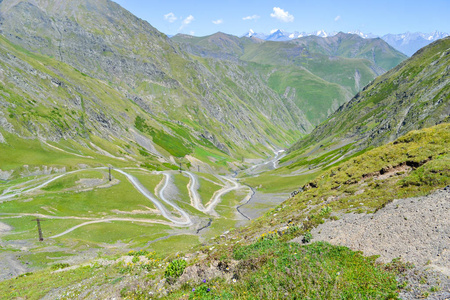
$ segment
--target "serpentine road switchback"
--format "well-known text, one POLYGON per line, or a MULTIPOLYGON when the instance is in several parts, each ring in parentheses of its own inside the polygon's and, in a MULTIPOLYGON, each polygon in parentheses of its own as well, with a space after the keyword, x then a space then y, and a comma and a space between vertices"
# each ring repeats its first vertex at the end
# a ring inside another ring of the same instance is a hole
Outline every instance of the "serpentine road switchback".
MULTIPOLYGON (((31 215, 41 218, 56 219, 83 219, 87 221, 72 227, 61 233, 55 235, 50 238, 58 238, 83 226, 92 224, 118 221, 127 222, 156 223, 177 226, 192 226, 194 223, 191 217, 188 213, 166 197, 166 191, 172 178, 171 171, 153 172, 140 168, 126 168, 126 170, 138 170, 147 172, 153 174, 161 174, 164 176, 161 187, 158 192, 159 199, 153 194, 134 176, 130 174, 123 169, 112 169, 125 176, 135 189, 153 203, 161 215, 169 221, 135 218, 103 218, 95 219, 91 218, 69 217, 45 216, 37 214, 10 214, 0 213, 1 218, 16 218, 31 215), (166 204, 179 213, 181 217, 176 217, 167 209, 166 204)), ((196 174, 188 171, 182 171, 190 179, 187 188, 189 193, 190 205, 197 210, 212 216, 219 216, 214 209, 220 203, 223 196, 232 191, 243 188, 247 189, 250 188, 250 193, 254 193, 251 187, 240 184, 237 180, 232 177, 226 176, 216 176, 223 184, 222 188, 216 191, 206 205, 202 205, 202 200, 198 191, 200 184, 196 174)), ((89 169, 81 169, 57 175, 50 175, 43 181, 40 179, 34 179, 24 183, 5 189, 0 196, 0 201, 14 201, 13 197, 19 197, 40 189, 57 180, 65 176, 75 173, 90 170, 108 170, 107 166, 89 169)), ((270 164, 275 168, 282 151, 275 152, 275 158, 269 161, 253 166, 251 170, 270 164)), ((250 194, 244 199, 248 202, 251 198, 250 194)))

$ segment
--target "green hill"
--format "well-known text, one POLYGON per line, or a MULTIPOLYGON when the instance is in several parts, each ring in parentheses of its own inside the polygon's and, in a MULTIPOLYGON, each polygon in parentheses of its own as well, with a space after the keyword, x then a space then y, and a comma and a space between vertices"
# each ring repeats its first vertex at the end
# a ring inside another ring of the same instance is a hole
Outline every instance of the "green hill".
POLYGON ((428 127, 450 120, 450 84, 449 73, 450 57, 448 53, 450 46, 450 38, 444 38, 422 49, 412 57, 387 73, 379 77, 367 86, 350 101, 342 106, 324 122, 309 135, 295 144, 290 149, 290 154, 284 161, 300 161, 304 158, 304 154, 312 152, 319 156, 329 153, 344 146, 343 150, 353 152, 390 142, 412 130, 428 127))
MULTIPOLYGON (((415 266, 398 258, 386 263, 360 250, 313 240, 320 226, 351 217, 364 216, 367 223, 398 198, 410 203, 409 197, 423 197, 432 202, 431 192, 447 201, 447 190, 435 191, 450 185, 450 129, 449 80, 450 38, 437 41, 379 77, 374 78, 405 58, 379 39, 369 40, 341 33, 328 39, 312 37, 281 43, 234 37, 221 33, 201 38, 179 35, 171 39, 109 0, 2 0, 0 8, 0 299, 21 299, 398 299, 400 292, 413 292, 424 298, 434 293, 447 293, 448 276, 428 270, 438 260, 446 260, 447 219, 434 218, 443 228, 408 222, 409 214, 401 214, 397 224, 382 224, 388 243, 392 227, 410 230, 414 238, 405 251, 421 251, 414 230, 429 229, 439 243, 423 255, 424 265, 415 266), (286 156, 278 149, 292 145, 286 156), (245 208, 257 217, 244 215, 245 208)), ((432 218, 434 208, 445 216, 448 206, 422 207, 432 218)))
MULTIPOLYGON (((168 257, 165 248, 155 253, 144 250, 131 252, 122 257, 104 257, 96 263, 65 269, 68 265, 56 265, 52 268, 0 282, 3 294, 10 298, 22 297, 35 299, 50 295, 54 297, 79 297, 86 290, 103 298, 116 297, 140 299, 145 295, 167 299, 199 298, 204 299, 252 299, 256 296, 261 299, 270 299, 284 297, 316 297, 332 299, 353 298, 377 299, 382 298, 395 299, 400 291, 415 283, 401 284, 395 279, 405 275, 412 265, 397 259, 387 264, 375 263, 376 256, 366 257, 345 247, 318 242, 307 245, 289 242, 296 237, 310 239, 309 230, 322 223, 338 219, 339 214, 351 212, 369 213, 380 209, 395 198, 422 195, 450 183, 449 163, 450 155, 450 124, 443 124, 430 128, 411 132, 392 143, 374 149, 334 168, 304 186, 304 191, 246 226, 228 231, 204 244, 168 257), (384 170, 394 170, 398 166, 408 166, 405 172, 395 172, 383 179, 376 177, 384 170), (63 268, 57 273, 53 270, 63 268)), ((431 279, 421 277, 424 283, 431 279)), ((432 292, 440 291, 437 287, 432 292)))

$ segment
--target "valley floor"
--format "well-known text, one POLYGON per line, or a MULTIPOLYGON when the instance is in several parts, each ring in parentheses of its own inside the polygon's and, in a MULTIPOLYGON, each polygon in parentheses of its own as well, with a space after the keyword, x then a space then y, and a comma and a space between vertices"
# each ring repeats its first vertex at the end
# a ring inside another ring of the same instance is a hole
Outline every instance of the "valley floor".
MULTIPOLYGON (((58 263, 79 264, 96 258, 100 250, 105 254, 122 253, 134 248, 149 247, 171 253, 189 247, 219 234, 232 227, 246 224, 248 220, 258 217, 288 197, 286 193, 270 194, 261 193, 231 176, 225 176, 186 171, 150 171, 139 168, 128 168, 112 169, 112 181, 108 181, 108 167, 83 169, 57 174, 18 179, 4 184, 0 194, 0 202, 4 208, 0 214, 0 280, 5 280, 27 272, 32 272, 58 263), (48 222, 43 223, 45 242, 37 242, 36 237, 37 231, 35 217, 48 222), (62 205, 63 199, 69 202, 62 205), (28 203, 33 204, 31 209, 28 203)), ((255 167, 269 165, 275 167, 276 155, 275 159, 255 165, 255 167)))

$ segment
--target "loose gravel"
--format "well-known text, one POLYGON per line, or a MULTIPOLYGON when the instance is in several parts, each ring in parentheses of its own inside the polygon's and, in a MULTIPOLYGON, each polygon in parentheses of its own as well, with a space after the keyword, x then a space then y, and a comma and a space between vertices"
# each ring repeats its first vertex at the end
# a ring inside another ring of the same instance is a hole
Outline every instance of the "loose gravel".
MULTIPOLYGON (((354 250, 363 251, 365 256, 380 255, 378 260, 382 262, 389 262, 393 259, 399 257, 405 262, 413 263, 416 267, 409 271, 400 281, 407 280, 409 284, 406 290, 400 296, 404 299, 445 299, 450 298, 450 187, 439 190, 427 196, 395 200, 373 214, 346 214, 336 221, 329 221, 312 230, 313 241, 326 241, 334 244, 346 246, 354 250)), ((299 243, 301 238, 293 240, 299 243)))

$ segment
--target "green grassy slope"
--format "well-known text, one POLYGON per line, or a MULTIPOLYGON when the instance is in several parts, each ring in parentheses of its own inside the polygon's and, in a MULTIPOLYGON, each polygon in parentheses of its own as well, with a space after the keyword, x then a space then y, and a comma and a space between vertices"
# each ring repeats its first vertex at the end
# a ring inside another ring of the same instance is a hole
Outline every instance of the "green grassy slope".
POLYGON ((358 94, 348 103, 344 105, 325 122, 316 128, 310 135, 299 141, 291 147, 290 154, 283 160, 288 161, 296 161, 311 151, 327 152, 340 147, 344 144, 353 143, 352 149, 362 149, 391 141, 411 130, 427 127, 444 122, 448 122, 450 114, 450 82, 448 78, 450 61, 448 53, 450 46, 450 39, 446 38, 438 41, 422 49, 415 55, 397 67, 377 79, 358 94))
POLYGON ((161 161, 169 162, 170 156, 182 158, 190 154, 195 156, 196 148, 212 152, 219 151, 231 161, 233 157, 258 156, 272 148, 284 147, 312 128, 299 109, 294 110, 284 104, 283 100, 260 79, 238 64, 220 62, 210 59, 191 58, 165 36, 149 25, 110 1, 85 1, 77 0, 65 2, 54 1, 4 1, 0 3, 3 23, 3 35, 0 39, 0 64, 4 72, 0 79, 0 112, 2 137, 9 133, 6 143, 17 137, 30 139, 38 137, 42 140, 57 142, 54 146, 63 145, 67 139, 80 145, 71 145, 83 153, 100 152, 91 143, 114 155, 132 161, 129 157, 158 168, 162 166, 161 161), (16 21, 23 19, 23 24, 16 21))
POLYGON ((109 257, 110 263, 86 266, 54 273, 49 269, 6 281, 0 283, 4 295, 10 298, 21 297, 36 299, 53 292, 61 296, 74 297, 79 295, 80 286, 105 298, 118 296, 136 299, 148 294, 169 299, 199 298, 204 299, 253 299, 257 297, 263 299, 281 298, 285 296, 335 299, 350 298, 379 299, 395 299, 402 287, 395 278, 411 266, 398 260, 388 264, 375 263, 376 257, 365 257, 359 252, 353 252, 346 248, 319 242, 307 245, 287 242, 294 237, 301 236, 314 227, 333 218, 336 214, 352 212, 373 212, 395 198, 423 195, 450 183, 449 163, 450 155, 450 124, 442 124, 429 128, 411 132, 392 143, 379 147, 330 169, 304 186, 304 191, 248 225, 223 234, 206 244, 180 253, 167 256, 163 250, 157 250, 156 254, 143 251, 130 255, 129 262, 125 263, 115 257, 109 257), (181 268, 179 274, 187 272, 186 276, 173 275, 175 268, 172 262, 180 258, 187 261, 187 268, 181 268), (391 175, 378 178, 381 173, 391 175), (40 289, 33 288, 38 281, 40 289), (160 281, 171 274, 172 278, 160 281), (396 167, 403 166, 401 173, 396 167))

